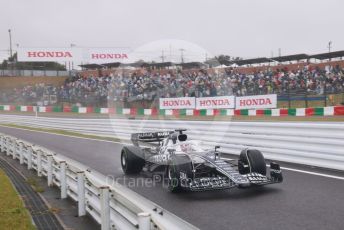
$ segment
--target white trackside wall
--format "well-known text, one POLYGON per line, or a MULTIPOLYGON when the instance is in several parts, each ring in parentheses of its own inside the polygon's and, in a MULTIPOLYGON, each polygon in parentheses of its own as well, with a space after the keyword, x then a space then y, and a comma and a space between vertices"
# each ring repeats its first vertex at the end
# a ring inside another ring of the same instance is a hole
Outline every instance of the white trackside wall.
POLYGON ((342 170, 344 170, 344 123, 298 122, 232 122, 210 121, 184 121, 162 120, 139 120, 117 119, 87 119, 47 118, 41 117, 37 119, 33 117, 23 116, 12 116, 0 115, 0 122, 5 123, 14 123, 20 125, 69 130, 89 134, 115 137, 126 140, 130 140, 130 135, 135 132, 145 132, 173 130, 179 128, 185 128, 190 139, 201 140, 203 145, 212 149, 215 145, 220 145, 223 152, 238 155, 242 149, 249 148, 255 148, 261 151, 266 158, 276 160, 342 170))

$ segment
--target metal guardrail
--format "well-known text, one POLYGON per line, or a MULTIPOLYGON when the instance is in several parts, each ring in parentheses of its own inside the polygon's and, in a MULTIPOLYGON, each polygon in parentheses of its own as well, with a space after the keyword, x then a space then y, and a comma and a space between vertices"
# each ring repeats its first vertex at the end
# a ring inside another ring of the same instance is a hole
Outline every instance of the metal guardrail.
POLYGON ((87 213, 93 217, 101 226, 101 230, 118 229, 138 229, 142 230, 161 229, 198 229, 163 209, 152 202, 123 186, 116 184, 115 185, 107 183, 106 177, 82 164, 78 162, 44 148, 16 138, 0 133, 0 146, 1 152, 5 152, 7 156, 12 157, 14 159, 19 159, 20 164, 26 164, 28 169, 34 169, 38 176, 45 176, 47 179, 48 186, 57 186, 61 192, 61 200, 69 197, 78 203, 78 216, 83 216, 87 213))
POLYGON ((0 122, 7 123, 14 123, 27 126, 60 129, 68 130, 88 134, 116 137, 121 139, 128 140, 131 133, 136 132, 167 130, 172 130, 176 128, 184 128, 188 129, 188 134, 191 139, 197 139, 202 141, 205 146, 213 147, 215 145, 220 145, 223 151, 232 154, 238 155, 242 149, 249 147, 261 150, 268 159, 297 163, 341 170, 344 170, 344 123, 299 122, 231 122, 209 121, 190 121, 146 120, 108 119, 88 119, 28 117, 29 116, 16 116, 0 115, 0 122))

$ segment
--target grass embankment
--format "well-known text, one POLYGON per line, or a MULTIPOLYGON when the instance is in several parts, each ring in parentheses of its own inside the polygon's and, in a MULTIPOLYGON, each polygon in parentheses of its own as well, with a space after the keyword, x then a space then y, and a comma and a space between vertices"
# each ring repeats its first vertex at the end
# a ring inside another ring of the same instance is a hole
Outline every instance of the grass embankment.
POLYGON ((27 126, 12 124, 0 124, 0 126, 3 126, 13 128, 17 128, 29 130, 33 131, 44 132, 55 134, 71 136, 84 138, 95 139, 110 141, 118 142, 120 140, 117 138, 109 137, 93 135, 88 134, 84 134, 76 132, 64 130, 56 129, 40 128, 27 126))
POLYGON ((28 210, 24 206, 22 201, 13 187, 9 179, 0 168, 0 229, 13 229, 30 230, 37 229, 33 225, 30 218, 28 210))
POLYGON ((34 177, 29 177, 29 179, 28 177, 26 181, 30 186, 31 184, 31 186, 35 192, 40 193, 44 192, 44 189, 34 177))

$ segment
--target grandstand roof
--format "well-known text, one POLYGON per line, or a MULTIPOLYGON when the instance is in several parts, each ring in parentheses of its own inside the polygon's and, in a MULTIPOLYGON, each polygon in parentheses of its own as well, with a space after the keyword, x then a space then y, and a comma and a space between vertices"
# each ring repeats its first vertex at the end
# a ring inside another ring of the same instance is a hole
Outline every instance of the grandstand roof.
MULTIPOLYGON (((299 54, 289 55, 269 58, 265 57, 255 58, 242 60, 238 60, 224 61, 224 65, 229 66, 235 64, 239 66, 255 64, 268 63, 276 61, 278 62, 297 61, 305 59, 313 58, 321 60, 335 58, 344 57, 344 50, 342 51, 337 51, 333 52, 311 55, 303 54, 305 53, 299 54)), ((170 62, 150 63, 142 61, 139 61, 134 63, 126 63, 126 64, 118 62, 102 64, 90 64, 78 65, 81 67, 87 69, 100 69, 105 67, 110 68, 116 68, 121 66, 126 67, 131 66, 129 67, 142 68, 142 67, 149 68, 161 68, 168 67, 176 65, 185 68, 202 68, 207 64, 213 67, 219 64, 214 60, 212 64, 208 61, 204 63, 198 62, 180 63, 178 64, 170 62)))
POLYGON ((81 67, 87 69, 97 69, 104 68, 104 65, 94 64, 85 64, 81 65, 78 65, 81 67))
POLYGON ((255 64, 266 63, 274 61, 275 60, 269 59, 271 58, 261 57, 263 58, 259 58, 249 59, 244 60, 232 61, 235 63, 240 66, 245 65, 251 64, 255 64))
POLYGON ((141 61, 139 61, 137 62, 128 64, 128 66, 135 67, 141 67, 139 68, 145 67, 149 67, 149 63, 141 61))
MULTIPOLYGON (((224 64, 227 66, 230 66, 234 64, 237 64, 237 61, 232 61, 224 60, 223 63, 224 64)), ((238 65, 239 65, 239 64, 238 63, 238 65)))
POLYGON ((183 67, 181 68, 190 68, 188 69, 193 68, 201 68, 205 66, 207 64, 205 64, 201 62, 190 62, 186 63, 181 63, 176 65, 181 66, 183 67))
POLYGON ((296 54, 294 55, 289 55, 277 57, 273 57, 272 59, 279 62, 294 61, 296 61, 304 59, 308 59, 309 57, 309 55, 305 54, 296 54))
POLYGON ((96 64, 88 64, 78 65, 81 67, 87 69, 98 69, 106 67, 109 68, 117 68, 122 66, 123 67, 127 67, 129 66, 134 67, 138 68, 137 67, 155 68, 159 68, 168 67, 174 65, 174 63, 170 62, 154 63, 138 62, 132 63, 128 63, 112 62, 114 63, 96 64))
POLYGON ((162 62, 160 63, 147 63, 147 67, 156 68, 160 68, 169 67, 173 65, 175 65, 171 62, 162 62))
POLYGON ((101 65, 109 68, 117 68, 123 63, 118 62, 115 62, 111 63, 106 63, 101 65))
POLYGON ((334 58, 344 57, 344 51, 337 51, 333 52, 323 53, 321 54, 311 55, 310 58, 321 59, 319 60, 334 58))

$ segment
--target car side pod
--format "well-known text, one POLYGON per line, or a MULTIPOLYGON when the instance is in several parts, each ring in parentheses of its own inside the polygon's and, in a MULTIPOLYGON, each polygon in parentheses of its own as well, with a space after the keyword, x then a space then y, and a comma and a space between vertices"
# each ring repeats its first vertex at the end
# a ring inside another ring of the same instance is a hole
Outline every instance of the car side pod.
POLYGON ((279 183, 277 182, 282 182, 283 180, 282 171, 281 173, 280 165, 274 162, 271 162, 270 165, 270 172, 271 180, 274 182, 279 183))

